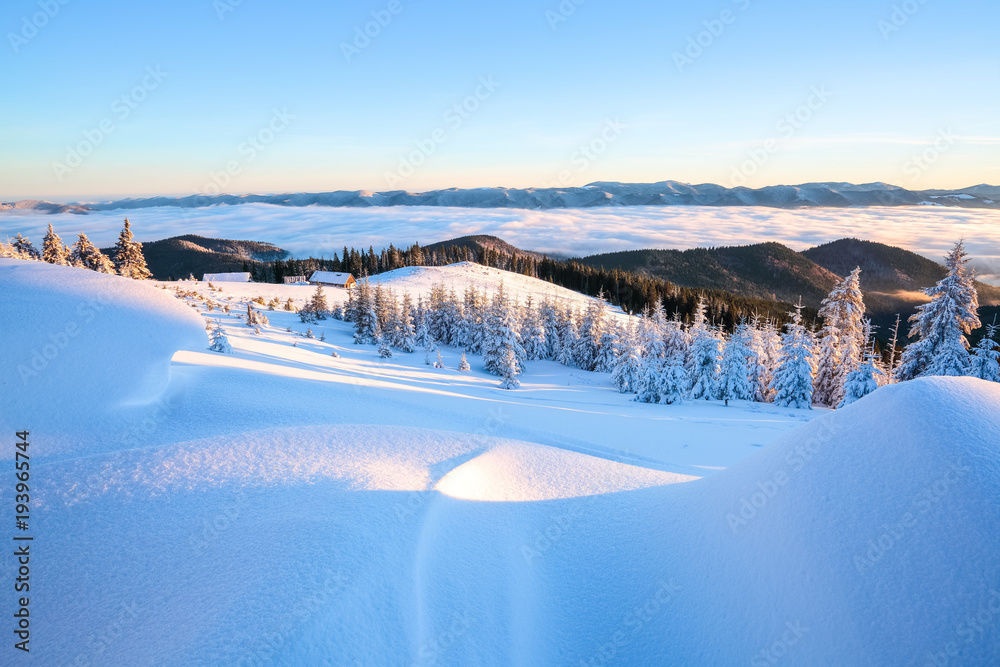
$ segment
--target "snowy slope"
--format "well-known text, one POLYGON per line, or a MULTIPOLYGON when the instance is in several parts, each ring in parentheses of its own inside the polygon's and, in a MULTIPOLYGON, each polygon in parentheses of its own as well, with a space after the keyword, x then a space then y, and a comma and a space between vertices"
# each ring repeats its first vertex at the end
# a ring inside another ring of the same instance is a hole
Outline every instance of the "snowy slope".
MULTIPOLYGON (((929 655, 954 649, 963 664, 991 664, 1000 657, 1000 516, 1000 434, 996 423, 1000 386, 967 379, 922 380, 886 388, 837 413, 709 402, 671 406, 635 404, 609 387, 606 375, 573 371, 549 362, 530 363, 519 391, 503 392, 472 355, 470 374, 456 371, 458 351, 445 349, 446 369, 432 369, 417 353, 380 361, 373 347, 351 345, 349 325, 328 320, 313 328, 327 340, 305 339, 296 315, 275 311, 259 336, 219 310, 200 314, 223 322, 236 354, 212 354, 190 306, 144 284, 109 300, 119 316, 107 337, 129 350, 131 367, 141 369, 169 361, 168 381, 153 402, 155 411, 113 409, 114 401, 148 396, 147 384, 60 395, 67 411, 112 413, 132 429, 109 430, 83 419, 70 442, 54 446, 30 407, 17 404, 41 461, 33 467, 36 538, 46 554, 33 569, 34 662, 41 664, 434 664, 449 665, 538 664, 926 664, 929 655)), ((71 269, 45 266, 18 290, 4 290, 4 312, 14 310, 26 331, 36 331, 79 280, 71 269)), ((38 337, 3 328, 4 370, 38 337)), ((109 342, 79 337, 75 355, 104 360, 109 342)), ((71 389, 95 369, 87 365, 59 367, 60 382, 71 389)), ((94 274, 93 290, 109 290, 119 280, 94 274)), ((24 263, 2 264, 3 285, 24 263)), ((0 576, 11 578, 11 559, 4 559, 0 576)), ((2 414, 15 414, 5 391, 2 414)))
POLYGON ((167 388, 171 356, 178 350, 203 348, 207 340, 202 317, 152 284, 75 268, 53 266, 45 263, 0 259, 0 309, 5 319, 0 357, 0 385, 8 403, 0 416, 0 426, 12 433, 19 419, 31 419, 53 436, 70 437, 85 425, 115 429, 122 411, 152 401, 167 388))

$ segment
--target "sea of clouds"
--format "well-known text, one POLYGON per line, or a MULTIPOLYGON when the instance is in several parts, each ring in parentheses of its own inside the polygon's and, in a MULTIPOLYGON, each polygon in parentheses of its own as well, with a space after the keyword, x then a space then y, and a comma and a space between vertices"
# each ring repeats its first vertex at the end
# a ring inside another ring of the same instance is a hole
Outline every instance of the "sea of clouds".
POLYGON ((183 234, 272 242, 298 256, 331 256, 345 245, 359 247, 407 246, 416 241, 423 245, 469 234, 493 234, 518 247, 564 257, 640 248, 669 248, 680 249, 777 241, 798 251, 846 236, 878 241, 906 248, 938 261, 956 240, 965 239, 980 279, 1000 285, 1000 211, 932 207, 771 209, 758 207, 614 207, 587 209, 518 210, 434 207, 384 207, 374 208, 286 207, 263 204, 190 208, 162 207, 80 214, 44 214, 14 211, 0 214, 0 236, 5 238, 19 232, 39 244, 49 222, 69 245, 82 230, 102 248, 114 244, 124 217, 129 216, 138 241, 152 241, 183 234))

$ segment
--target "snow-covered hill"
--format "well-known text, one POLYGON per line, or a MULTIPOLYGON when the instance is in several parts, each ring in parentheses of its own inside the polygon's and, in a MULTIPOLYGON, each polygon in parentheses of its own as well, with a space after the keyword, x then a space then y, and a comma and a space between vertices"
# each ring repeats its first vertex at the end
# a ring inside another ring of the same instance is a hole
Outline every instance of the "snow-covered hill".
MULTIPOLYGON (((444 349, 445 369, 428 367, 420 353, 380 360, 374 347, 352 345, 349 325, 328 319, 312 326, 314 339, 294 314, 274 310, 259 334, 197 298, 176 299, 153 286, 67 268, 0 260, 0 312, 18 316, 3 323, 3 428, 32 430, 33 511, 38 558, 32 561, 32 661, 42 664, 691 664, 926 664, 930 659, 989 665, 1000 659, 1000 450, 1000 386, 967 379, 920 380, 882 389, 837 413, 703 402, 668 406, 633 403, 610 387, 606 375, 574 371, 550 362, 529 362, 519 391, 502 391, 471 354, 472 372, 457 372, 458 350, 444 349), (15 368, 68 314, 74 300, 106 294, 105 315, 92 336, 77 335, 49 385, 19 385, 15 368), (195 313, 222 322, 235 354, 212 353, 195 313), (106 416, 70 423, 42 404, 45 389, 71 414, 106 416)), ((380 277, 416 295, 438 280, 497 280, 459 265, 380 277)), ((265 286, 226 286, 210 298, 236 306, 265 286)), ((507 274, 504 286, 544 297, 544 286, 507 274)), ((13 560, 1 560, 0 576, 10 582, 13 560)), ((12 465, 11 446, 0 457, 12 465)))

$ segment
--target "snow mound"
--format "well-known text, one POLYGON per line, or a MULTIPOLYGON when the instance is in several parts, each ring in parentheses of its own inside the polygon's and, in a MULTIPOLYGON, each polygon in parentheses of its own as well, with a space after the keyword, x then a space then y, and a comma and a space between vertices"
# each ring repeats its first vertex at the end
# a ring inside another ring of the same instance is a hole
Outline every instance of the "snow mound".
MULTIPOLYGON (((549 620, 553 639, 533 632, 526 644, 540 662, 621 661, 626 664, 774 664, 783 658, 788 664, 996 664, 1000 658, 1000 431, 1000 385, 967 378, 931 378, 883 388, 855 404, 800 427, 741 463, 702 480, 593 498, 572 530, 535 563, 547 592, 528 614, 549 620)), ((464 576, 444 554, 440 575, 464 576)), ((486 524, 470 529, 469 542, 483 539, 486 524)), ((455 521, 471 526, 467 508, 458 508, 455 521)))
POLYGON ((9 433, 17 428, 16 419, 30 416, 31 421, 55 432, 70 433, 87 421, 109 414, 124 405, 149 402, 167 387, 170 357, 180 348, 207 348, 204 320, 173 297, 147 283, 77 268, 0 258, 0 308, 6 323, 0 348, 0 381, 5 399, 1 426, 9 433))
POLYGON ((493 448, 449 472, 434 488, 445 495, 466 500, 497 501, 536 501, 592 495, 690 481, 697 477, 636 467, 566 450, 521 443, 511 443, 493 448))

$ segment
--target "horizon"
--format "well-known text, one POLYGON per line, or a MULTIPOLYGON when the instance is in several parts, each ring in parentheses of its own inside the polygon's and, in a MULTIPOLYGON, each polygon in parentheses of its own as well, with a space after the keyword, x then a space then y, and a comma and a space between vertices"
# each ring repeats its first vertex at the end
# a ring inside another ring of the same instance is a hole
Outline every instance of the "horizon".
MULTIPOLYGON (((100 204, 118 201, 164 198, 180 199, 195 196, 229 196, 233 197, 256 196, 275 196, 297 194, 321 194, 335 192, 388 192, 392 190, 377 190, 369 188, 356 189, 349 190, 306 191, 302 190, 261 190, 237 192, 224 191, 214 195, 208 195, 202 192, 138 193, 126 193, 95 195, 68 195, 53 197, 26 197, 16 198, 0 196, 0 203, 8 203, 22 201, 44 201, 61 204, 100 204)), ((777 187, 801 187, 807 185, 847 184, 855 186, 882 185, 909 190, 910 188, 886 181, 877 181, 862 183, 854 183, 847 181, 813 181, 797 183, 772 183, 757 187, 741 186, 730 186, 719 183, 704 182, 700 183, 686 182, 675 179, 661 179, 657 181, 640 182, 616 181, 594 181, 574 186, 565 186, 565 188, 580 188, 593 186, 597 183, 611 183, 645 185, 670 182, 691 186, 717 185, 729 188, 743 188, 755 190, 777 187)), ((501 185, 493 186, 484 186, 459 187, 451 186, 426 190, 420 189, 401 189, 401 191, 419 194, 432 191, 449 189, 472 190, 501 189, 506 190, 534 190, 549 189, 549 186, 538 186, 518 187, 501 185)), ((920 188, 916 191, 960 191, 980 187, 1000 188, 1000 186, 985 182, 951 188, 932 186, 920 188)), ((552 189, 563 189, 562 185, 552 189)))
POLYGON ((594 181, 660 182, 667 173, 680 182, 755 187, 794 182, 886 182, 911 190, 965 188, 971 183, 1000 182, 1000 93, 995 85, 1000 58, 991 44, 1000 6, 970 0, 944 5, 917 2, 874 7, 859 0, 818 7, 736 0, 709 7, 643 2, 614 7, 597 3, 517 0, 500 8, 444 3, 411 7, 406 0, 342 7, 306 0, 275 7, 231 0, 185 0, 160 8, 112 0, 84 11, 66 0, 15 0, 0 12, 7 45, 0 56, 10 90, 21 91, 0 109, 0 179, 6 200, 76 201, 234 192, 257 193, 463 189, 477 187, 578 187, 594 181))

